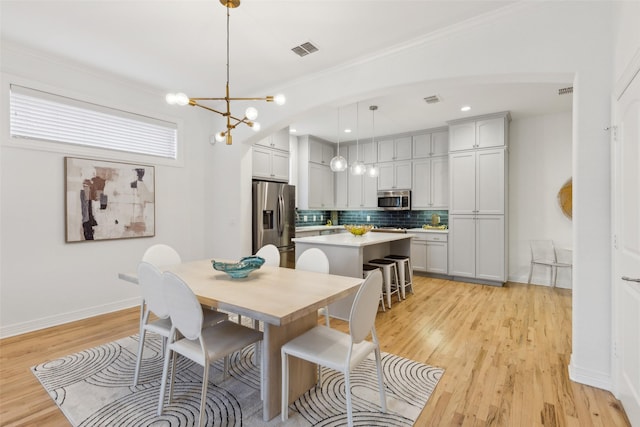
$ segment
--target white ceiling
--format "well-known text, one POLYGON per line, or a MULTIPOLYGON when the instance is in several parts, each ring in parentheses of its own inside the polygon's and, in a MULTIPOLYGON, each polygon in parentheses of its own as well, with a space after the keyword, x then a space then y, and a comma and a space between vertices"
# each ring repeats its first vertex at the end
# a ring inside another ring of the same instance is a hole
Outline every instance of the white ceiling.
MULTIPOLYGON (((1 0, 0 5, 0 26, 2 38, 38 50, 42 50, 167 91, 182 91, 194 97, 219 97, 224 95, 226 52, 226 9, 216 0, 187 1, 109 0, 43 0, 1 0)), ((232 96, 263 96, 273 93, 284 83, 386 50, 451 26, 463 25, 466 20, 510 6, 515 1, 347 0, 242 0, 242 6, 231 10, 230 29, 230 86, 232 96), (301 59, 290 49, 309 40, 320 50, 301 59)), ((379 105, 375 115, 375 136, 381 136, 442 126, 449 120, 474 115, 509 110, 514 118, 572 109, 572 96, 557 96, 558 88, 570 86, 570 82, 526 84, 495 80, 489 81, 461 82, 429 82, 396 90, 390 94, 371 99, 359 99, 359 126, 356 134, 356 103, 341 107, 341 127, 353 127, 352 135, 342 135, 340 140, 367 139, 373 130, 370 105, 379 105), (422 98, 437 94, 443 102, 428 105, 422 98), (472 110, 464 114, 459 110, 462 105, 470 105, 472 110)), ((321 108, 291 124, 299 135, 312 134, 334 142, 337 138, 338 120, 337 105, 321 108)))

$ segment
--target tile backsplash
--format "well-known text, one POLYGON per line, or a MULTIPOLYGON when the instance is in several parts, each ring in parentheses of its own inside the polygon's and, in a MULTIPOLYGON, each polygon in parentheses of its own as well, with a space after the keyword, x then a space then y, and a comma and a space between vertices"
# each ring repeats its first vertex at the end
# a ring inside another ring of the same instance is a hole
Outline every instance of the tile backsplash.
POLYGON ((372 224, 375 226, 394 226, 406 228, 418 228, 425 224, 430 224, 432 214, 440 215, 440 224, 448 224, 448 210, 402 211, 377 211, 373 210, 353 211, 324 211, 296 210, 296 226, 303 226, 322 225, 326 224, 327 219, 332 219, 333 223, 337 225, 350 224, 372 224), (305 216, 308 221, 303 221, 305 216))

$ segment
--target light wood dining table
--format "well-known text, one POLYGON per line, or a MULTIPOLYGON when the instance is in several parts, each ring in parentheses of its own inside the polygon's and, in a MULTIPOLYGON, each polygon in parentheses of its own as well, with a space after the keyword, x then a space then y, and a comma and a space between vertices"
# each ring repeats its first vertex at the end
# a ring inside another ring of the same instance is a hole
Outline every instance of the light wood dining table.
MULTIPOLYGON (((242 279, 232 279, 226 273, 214 270, 209 259, 196 261, 161 267, 162 271, 171 271, 183 279, 193 291, 202 305, 249 317, 263 322, 263 343, 261 376, 263 391, 263 421, 269 421, 280 413, 281 389, 281 345, 317 325, 317 309, 355 293, 363 280, 359 278, 312 272, 279 267, 264 266, 242 279)), ((291 360, 290 365, 290 403, 316 384, 317 366, 301 360, 291 360)), ((119 273, 118 277, 123 280, 137 284, 137 273, 119 273)))

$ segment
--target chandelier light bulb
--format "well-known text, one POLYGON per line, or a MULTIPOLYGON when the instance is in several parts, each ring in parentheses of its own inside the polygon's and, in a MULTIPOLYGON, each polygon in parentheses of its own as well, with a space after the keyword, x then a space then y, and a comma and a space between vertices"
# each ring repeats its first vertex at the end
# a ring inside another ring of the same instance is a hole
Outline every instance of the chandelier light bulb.
POLYGON ((278 94, 274 96, 274 100, 275 104, 281 106, 285 104, 286 103, 286 99, 285 95, 281 94, 278 94))
POLYGON ((356 162, 353 162, 350 168, 351 175, 358 176, 364 175, 366 171, 366 167, 363 163, 359 161, 354 161, 356 162))
POLYGON ((248 107, 245 112, 245 117, 251 121, 254 121, 258 116, 258 111, 256 108, 252 107, 248 107))
POLYGON ((339 155, 337 155, 332 158, 330 162, 330 167, 333 172, 341 172, 346 170, 348 165, 346 160, 343 156, 339 155))
POLYGON ((176 93, 175 96, 175 100, 177 105, 184 106, 189 104, 189 97, 184 93, 176 93))
POLYGON ((226 138, 226 132, 219 132, 215 134, 215 138, 217 142, 224 142, 226 138))
POLYGON ((260 123, 258 122, 252 122, 251 128, 256 132, 260 131, 261 127, 260 123))
POLYGON ((170 105, 175 105, 176 103, 176 95, 173 93, 167 93, 165 97, 166 102, 170 105))

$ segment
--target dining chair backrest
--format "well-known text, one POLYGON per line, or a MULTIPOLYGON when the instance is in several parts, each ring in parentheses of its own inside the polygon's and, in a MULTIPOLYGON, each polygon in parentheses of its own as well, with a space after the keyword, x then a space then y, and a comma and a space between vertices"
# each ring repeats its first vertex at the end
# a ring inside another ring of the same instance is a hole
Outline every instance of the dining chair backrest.
POLYGON ((164 319, 169 318, 169 307, 164 293, 162 277, 162 272, 154 265, 148 262, 141 261, 138 265, 137 271, 138 279, 141 288, 142 296, 148 309, 158 317, 164 319))
POLYGON ((349 326, 351 338, 354 343, 362 342, 369 334, 372 330, 374 326, 380 298, 380 291, 382 287, 383 280, 381 270, 376 270, 368 276, 360 287, 355 297, 349 318, 349 326))
POLYGON ((531 240, 530 242, 532 261, 537 262, 537 261, 544 262, 556 262, 556 257, 554 245, 552 240, 531 240))
POLYGON ((317 248, 310 248, 303 252, 298 259, 295 268, 300 270, 324 273, 329 273, 330 271, 329 261, 325 253, 321 250, 317 248))
POLYGON ((275 245, 271 244, 267 244, 258 250, 255 255, 261 257, 265 259, 264 265, 279 267, 280 263, 280 253, 278 249, 275 245))
POLYGON ((184 281, 178 276, 170 272, 164 272, 162 277, 165 296, 169 305, 169 311, 172 323, 181 334, 188 339, 192 340, 200 338, 203 324, 203 313, 200 303, 194 293, 184 281))
POLYGON ((157 266, 172 265, 182 263, 181 258, 178 252, 173 248, 165 244, 157 244, 148 248, 143 255, 142 261, 148 262, 157 266))

